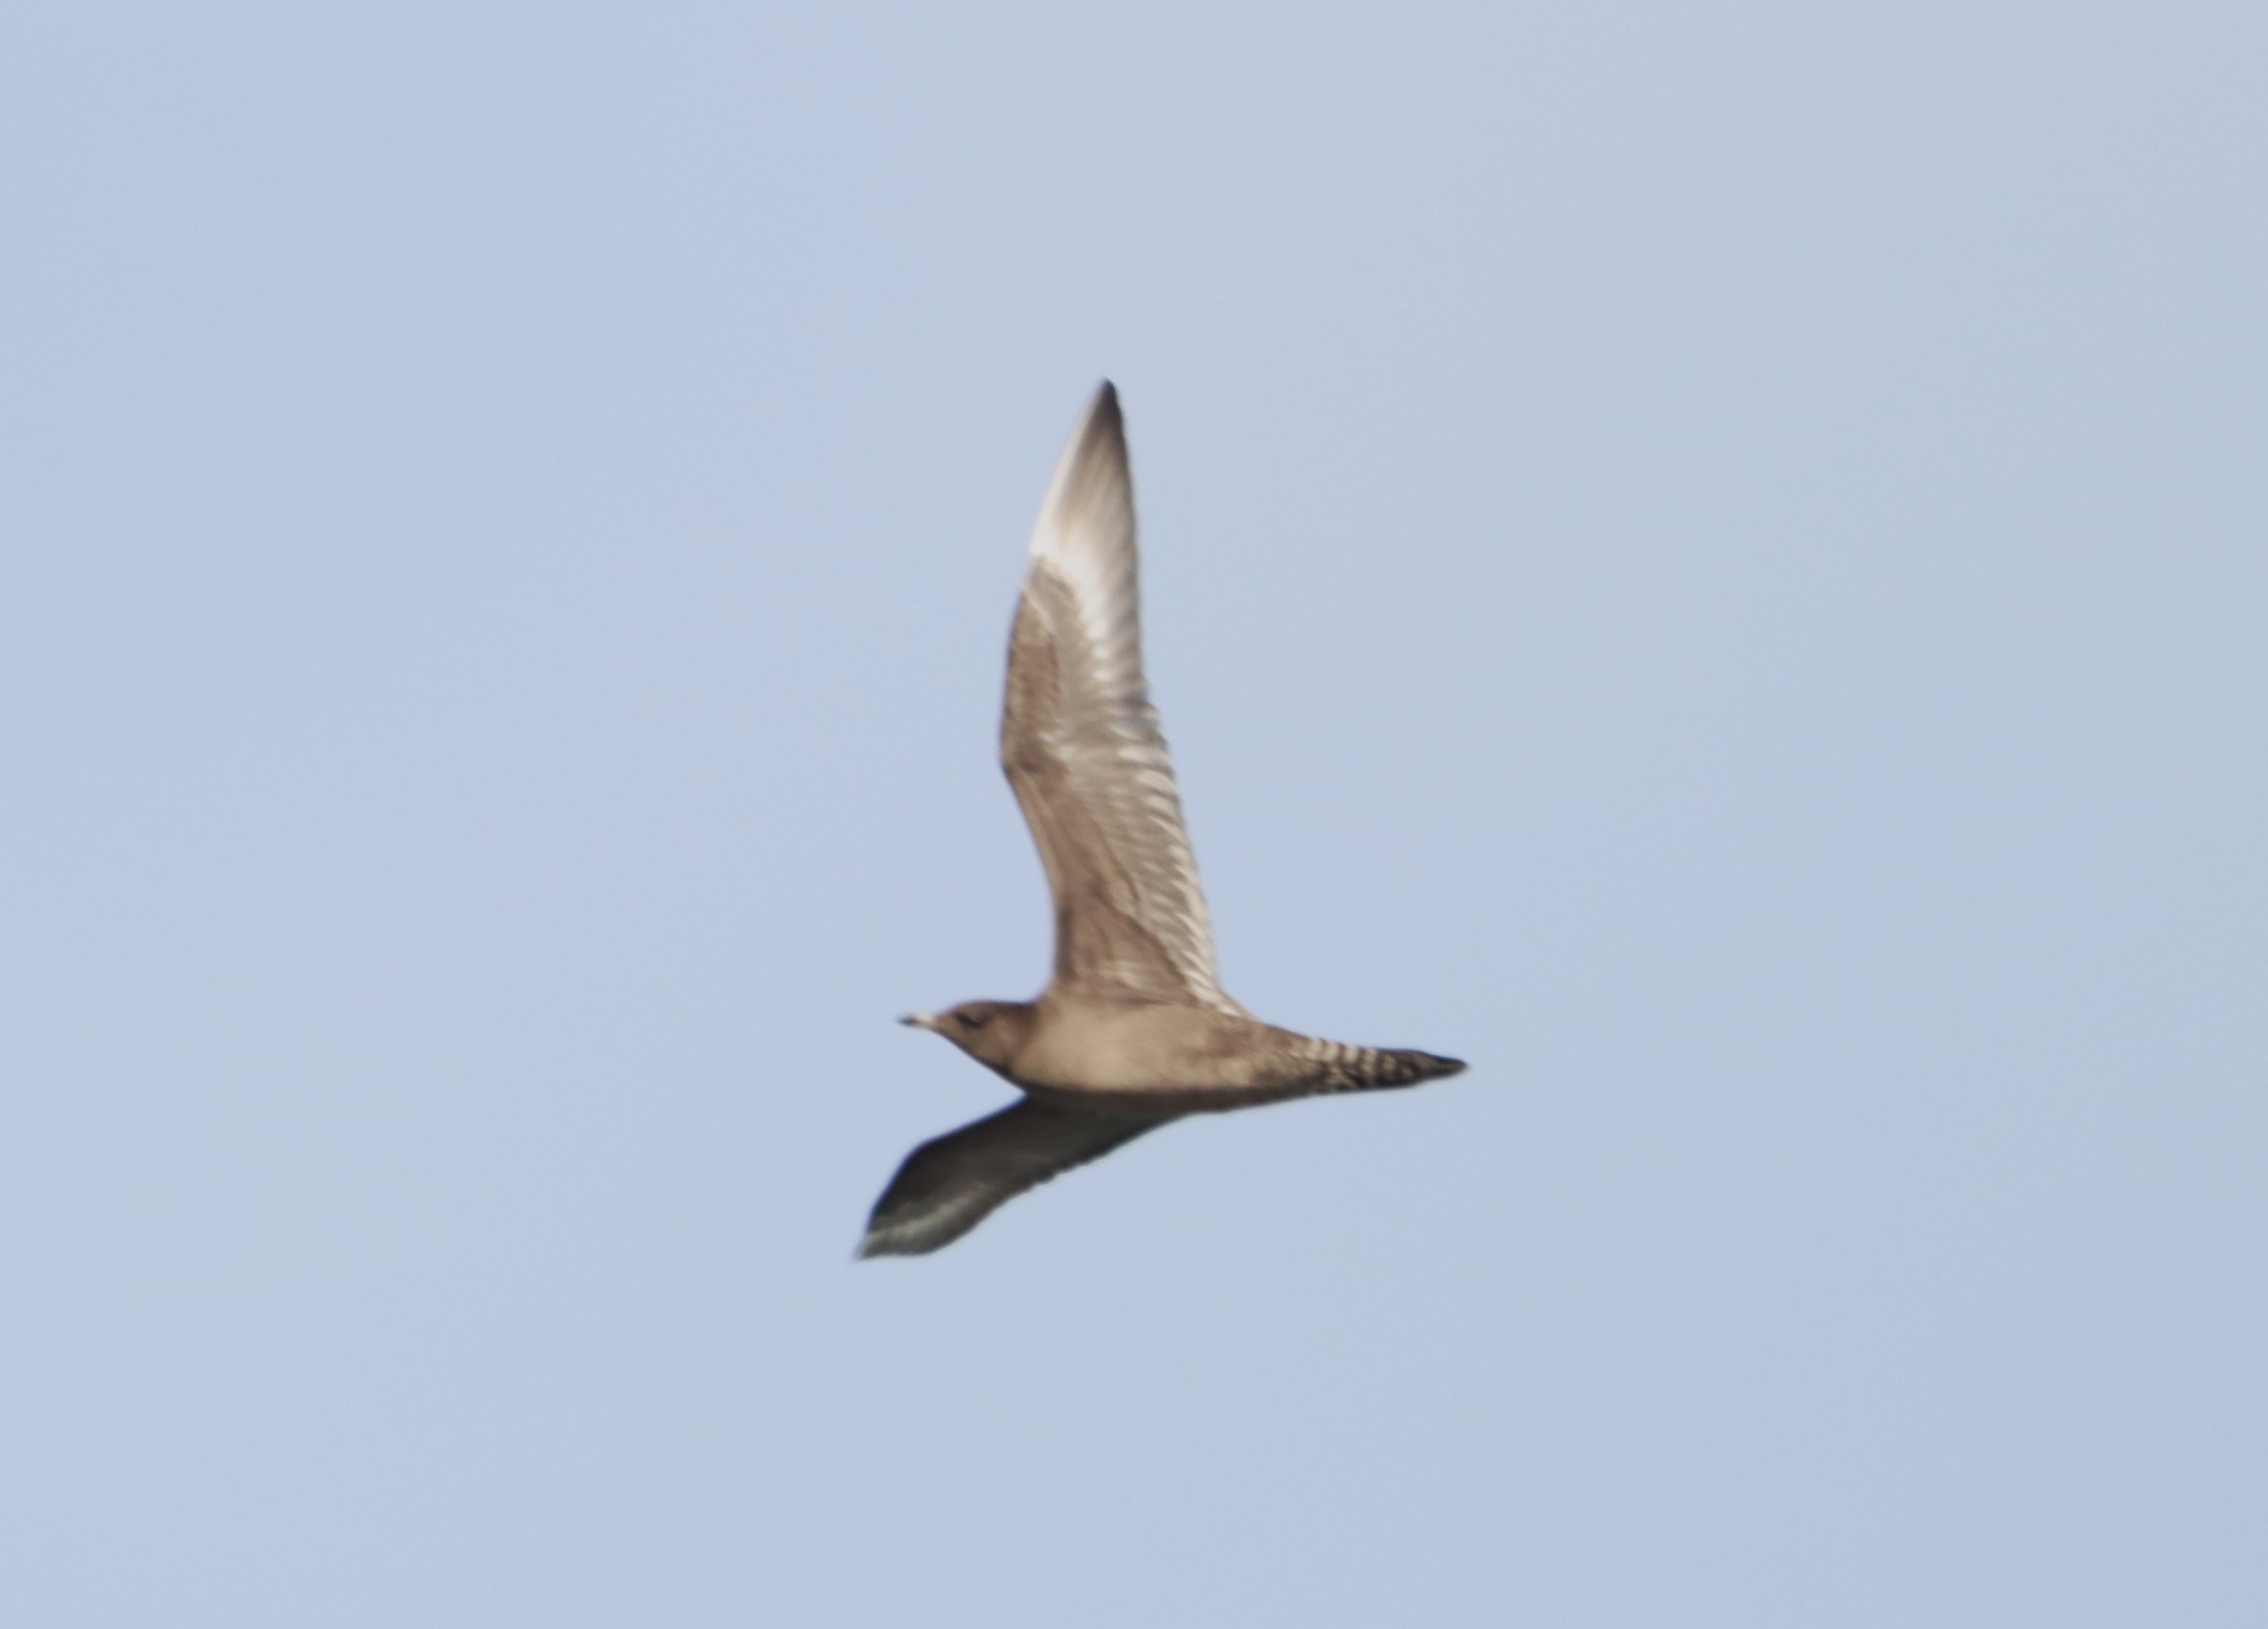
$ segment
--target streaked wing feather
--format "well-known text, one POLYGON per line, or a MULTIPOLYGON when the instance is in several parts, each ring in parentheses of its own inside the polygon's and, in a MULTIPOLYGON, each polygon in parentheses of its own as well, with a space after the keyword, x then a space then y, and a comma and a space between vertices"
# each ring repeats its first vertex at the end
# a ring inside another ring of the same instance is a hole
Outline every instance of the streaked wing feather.
POLYGON ((1104 384, 1060 460, 1031 542, 1031 559, 1012 635, 1001 746, 1002 762, 1039 849, 1054 898, 1057 933, 1054 984, 1153 1000, 1188 1002, 1242 1015, 1219 984, 1208 915, 1159 717, 1148 700, 1141 650, 1136 527, 1123 425, 1114 389, 1104 384))
POLYGON ((873 1209, 859 1256, 928 1254, 961 1237, 1005 1201, 1071 1168, 1101 1157, 1167 1121, 1163 1118, 1128 1118, 1090 1114, 1026 1099, 1007 1109, 919 1146, 904 1160, 873 1209))

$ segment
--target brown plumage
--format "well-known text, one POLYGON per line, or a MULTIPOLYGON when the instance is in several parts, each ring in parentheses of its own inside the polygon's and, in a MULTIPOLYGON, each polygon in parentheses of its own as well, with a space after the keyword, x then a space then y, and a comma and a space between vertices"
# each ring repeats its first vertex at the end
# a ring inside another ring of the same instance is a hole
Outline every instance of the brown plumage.
POLYGON ((1217 980, 1209 919, 1157 714, 1149 703, 1141 658, 1135 522, 1123 424, 1114 388, 1106 381, 1064 450, 1041 512, 1011 638, 1000 759, 1039 850, 1054 903, 1056 957, 1049 985, 1033 1003, 981 1001, 902 1021, 939 1033, 1022 1089, 1022 1102, 915 1149, 875 1205, 859 1254, 924 1254, 959 1238, 1008 1198, 1177 1117, 1322 1094, 1405 1087, 1462 1071, 1458 1059, 1319 1040, 1262 1023, 1227 996, 1217 980))

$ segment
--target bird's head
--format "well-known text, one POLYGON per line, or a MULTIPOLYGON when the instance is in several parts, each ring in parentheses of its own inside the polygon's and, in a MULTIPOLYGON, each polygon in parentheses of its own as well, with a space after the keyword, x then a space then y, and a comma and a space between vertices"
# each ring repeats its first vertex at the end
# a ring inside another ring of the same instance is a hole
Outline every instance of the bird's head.
POLYGON ((918 1013, 904 1016, 900 1022, 940 1035, 979 1061, 1005 1074, 1028 1033, 1033 1017, 1030 1004, 979 1000, 966 1002, 939 1013, 918 1013))

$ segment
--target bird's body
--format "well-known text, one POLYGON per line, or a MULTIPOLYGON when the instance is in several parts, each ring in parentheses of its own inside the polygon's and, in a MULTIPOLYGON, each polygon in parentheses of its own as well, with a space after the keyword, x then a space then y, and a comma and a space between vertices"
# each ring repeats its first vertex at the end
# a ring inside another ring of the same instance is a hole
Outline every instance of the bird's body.
POLYGON ((1064 452, 1042 508, 1011 640, 1000 757, 1042 856, 1056 910, 1056 964, 1048 988, 1031 1003, 979 1001, 904 1021, 941 1034, 1026 1092, 1021 1102, 916 1149, 877 1203, 860 1254, 921 1254, 953 1242, 1012 1196, 1183 1115, 1239 1109, 1319 1094, 1406 1086, 1459 1072, 1462 1063, 1419 1051, 1360 1047, 1306 1036, 1258 1021, 1224 992, 1214 967, 1210 925, 1167 755, 1142 671, 1134 518, 1123 427, 1115 391, 1105 382, 1064 452))
MULTIPOLYGON (((1024 1091, 1063 1104, 1138 1116, 1182 1115, 1241 1108, 1318 1094, 1417 1083, 1462 1065, 1423 1052, 1359 1047, 1305 1036, 1241 1014, 1189 1006, 1049 992, 1029 1004, 983 1003, 988 1023, 1006 1044, 960 1043, 1024 1091)), ((959 1041, 952 1013, 912 1021, 959 1041)))

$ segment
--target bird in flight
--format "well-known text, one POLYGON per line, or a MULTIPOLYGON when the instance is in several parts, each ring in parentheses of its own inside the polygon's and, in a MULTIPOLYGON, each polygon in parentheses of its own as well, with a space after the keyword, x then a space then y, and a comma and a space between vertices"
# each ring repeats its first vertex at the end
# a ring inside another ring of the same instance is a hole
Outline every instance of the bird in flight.
POLYGON ((1035 839, 1053 897, 1056 955, 1049 984, 1032 1002, 977 1000, 901 1021, 940 1035, 1021 1089, 1012 1106, 916 1147, 873 1207, 859 1256, 928 1254, 960 1238, 1009 1198, 1180 1117, 1325 1094, 1411 1086, 1463 1070, 1462 1062, 1418 1050, 1374 1049, 1309 1037, 1261 1022, 1223 991, 1216 972, 1210 924, 1158 715, 1149 702, 1141 655, 1135 516, 1123 423, 1115 387, 1103 382, 1059 460, 1037 522, 1010 641, 1000 760, 1035 839))

